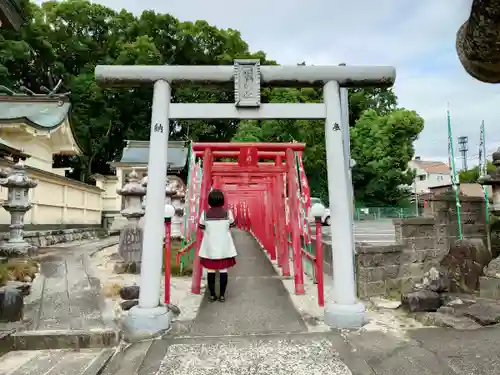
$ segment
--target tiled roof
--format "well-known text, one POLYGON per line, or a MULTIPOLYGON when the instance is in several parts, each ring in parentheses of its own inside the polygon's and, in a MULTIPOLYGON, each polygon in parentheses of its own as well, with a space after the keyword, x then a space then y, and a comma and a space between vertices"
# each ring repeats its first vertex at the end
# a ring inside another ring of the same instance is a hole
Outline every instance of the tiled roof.
POLYGON ((0 154, 2 150, 3 151, 9 153, 7 154, 16 155, 22 157, 29 157, 30 155, 24 153, 23 150, 15 147, 5 140, 1 138, 0 139, 0 154))
POLYGON ((67 118, 71 106, 69 102, 58 99, 46 98, 41 98, 26 96, 0 96, 0 123, 19 121, 36 128, 50 130, 59 126, 67 118))
MULTIPOLYGON (((484 193, 482 185, 475 183, 460 183, 459 188, 459 192, 465 196, 472 197, 483 197, 484 193)), ((430 195, 434 195, 436 191, 442 192, 443 191, 452 191, 452 185, 442 185, 444 186, 432 187, 430 188, 431 192, 430 195)), ((491 199, 492 196, 492 190, 491 186, 488 186, 488 194, 491 199)))
MULTIPOLYGON (((483 197, 484 193, 482 185, 475 183, 461 183, 459 186, 459 191, 464 195, 471 197, 483 197)), ((492 194, 492 190, 491 186, 488 186, 488 194, 491 198, 492 194)))
POLYGON ((428 173, 445 174, 450 174, 450 170, 448 165, 446 163, 437 161, 412 160, 412 162, 420 168, 424 170, 428 173))
MULTIPOLYGON (((149 141, 138 141, 128 140, 126 146, 123 150, 122 156, 119 163, 128 164, 147 164, 149 159, 149 141)), ((168 144, 168 149, 167 160, 170 169, 182 169, 186 166, 188 150, 185 143, 186 142, 174 141, 170 141, 168 144)))

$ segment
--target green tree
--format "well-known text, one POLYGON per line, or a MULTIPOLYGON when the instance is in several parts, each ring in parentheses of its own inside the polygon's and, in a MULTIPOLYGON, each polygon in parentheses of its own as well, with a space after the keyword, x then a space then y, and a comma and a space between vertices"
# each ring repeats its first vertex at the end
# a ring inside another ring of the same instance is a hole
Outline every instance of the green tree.
MULTIPOLYGON (((91 173, 109 173, 109 161, 118 156, 124 145, 124 139, 148 140, 149 134, 152 88, 138 88, 127 90, 101 89, 94 81, 94 68, 98 64, 229 64, 236 58, 260 58, 263 64, 276 64, 268 60, 262 50, 252 54, 238 31, 231 29, 218 29, 204 21, 190 22, 180 22, 170 15, 146 11, 137 17, 124 10, 117 12, 107 7, 84 0, 47 1, 40 6, 25 1, 24 6, 29 12, 32 21, 26 24, 19 35, 7 30, 0 30, 0 84, 12 88, 23 86, 40 93, 42 86, 53 87, 62 77, 65 91, 71 91, 72 113, 72 123, 84 152, 81 157, 56 157, 55 166, 70 166, 74 168, 73 178, 87 180, 91 173)), ((172 126, 171 139, 217 140, 222 141, 231 139, 238 127, 238 121, 181 121, 172 126)), ((211 88, 174 87, 172 95, 174 102, 231 102, 233 98, 232 90, 218 90, 211 88)))
MULTIPOLYGON (((471 169, 466 170, 462 171, 459 172, 459 181, 462 183, 477 183, 478 180, 480 175, 479 166, 476 166, 471 169)), ((490 173, 495 172, 496 168, 490 161, 487 161, 487 172, 490 173)))
MULTIPOLYGON (((78 157, 55 157, 56 166, 71 166, 75 170, 72 177, 85 181, 93 173, 109 173, 109 161, 118 158, 126 139, 149 139, 152 91, 151 86, 131 89, 105 89, 98 86, 94 78, 94 67, 99 64, 231 64, 235 58, 257 58, 264 64, 277 64, 260 51, 252 52, 237 30, 216 28, 205 21, 181 22, 170 15, 146 11, 136 16, 124 10, 118 12, 87 0, 48 1, 39 6, 24 0, 22 5, 30 20, 19 33, 0 29, 0 84, 12 88, 26 87, 40 93, 42 86, 53 88, 59 79, 63 79, 65 91, 71 91, 72 113, 72 124, 84 154, 78 157)), ((352 152, 359 165, 354 171, 354 184, 357 195, 367 202, 395 202, 405 193, 397 187, 409 178, 405 173, 407 160, 413 152, 412 143, 420 131, 423 123, 417 115, 410 111, 396 110, 397 99, 392 89, 367 88, 349 90, 351 131, 353 144, 352 152)), ((203 141, 222 141, 237 140, 246 141, 305 142, 304 163, 313 195, 327 199, 327 186, 323 121, 287 120, 258 121, 211 120, 207 121, 177 121, 171 127, 171 139, 187 139, 203 141)), ((203 87, 175 86, 172 91, 172 102, 233 103, 235 98, 232 87, 203 87)), ((262 103, 313 103, 322 101, 322 90, 317 88, 262 88, 262 103)))
MULTIPOLYGON (((413 143, 423 129, 423 120, 415 112, 402 109, 395 110, 397 99, 392 91, 387 89, 356 89, 349 92, 351 120, 351 153, 357 164, 353 171, 353 181, 356 199, 361 200, 366 204, 387 205, 397 204, 406 198, 409 192, 400 185, 411 184, 412 174, 406 171, 408 163, 414 155, 413 143)), ((240 141, 289 142, 293 141, 304 142, 307 146, 304 152, 304 165, 312 194, 328 202, 328 189, 326 165, 326 153, 324 137, 324 121, 288 120, 271 120, 267 121, 242 121, 233 140, 240 141)), ((292 102, 299 103, 322 101, 322 90, 309 88, 303 89, 274 89, 267 93, 268 102, 292 102)))
POLYGON ((408 170, 407 166, 414 154, 413 142, 417 139, 424 126, 424 121, 416 112, 400 109, 379 116, 375 110, 366 110, 351 131, 351 150, 352 158, 356 161, 356 165, 353 169, 353 182, 356 200, 366 205, 396 205, 409 195, 405 186, 410 185, 413 179, 413 172, 408 170))
POLYGON ((351 127, 355 125, 365 111, 369 109, 374 110, 380 115, 384 115, 396 109, 397 105, 397 98, 392 88, 355 88, 349 90, 349 118, 351 127))

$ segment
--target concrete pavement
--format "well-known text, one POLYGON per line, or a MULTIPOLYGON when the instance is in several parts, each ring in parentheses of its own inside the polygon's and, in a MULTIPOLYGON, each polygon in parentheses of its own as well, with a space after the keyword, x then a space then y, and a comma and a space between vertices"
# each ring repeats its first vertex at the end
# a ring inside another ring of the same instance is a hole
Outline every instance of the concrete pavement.
POLYGON ((382 332, 350 331, 309 332, 270 263, 249 234, 235 230, 234 237, 239 252, 238 265, 231 270, 227 301, 223 304, 218 302, 210 304, 204 301, 195 320, 180 332, 175 330, 160 340, 136 343, 115 357, 102 375, 196 375, 241 374, 270 375, 292 374, 373 375, 482 375, 499 373, 500 328, 478 329, 471 338, 471 331, 462 332, 438 328, 411 331, 405 338, 382 332), (458 349, 467 348, 471 339, 471 351, 458 349), (479 362, 482 357, 486 363, 479 362))
POLYGON ((381 375, 403 374, 408 375, 488 375, 500 373, 500 326, 491 326, 472 331, 464 331, 447 328, 426 328, 410 330, 407 339, 399 338, 378 332, 350 333, 346 339, 349 344, 356 352, 357 356, 370 366, 374 374, 381 375))
POLYGON ((116 356, 101 375, 212 375, 227 374, 278 375, 287 374, 304 375, 317 374, 350 375, 488 375, 500 373, 500 327, 492 327, 469 331, 462 331, 440 328, 427 328, 410 331, 406 337, 397 337, 383 332, 337 331, 322 333, 301 333, 258 335, 230 335, 211 337, 169 337, 159 340, 138 343, 130 346, 116 356))
MULTIPOLYGON (((395 235, 394 226, 391 220, 367 220, 365 221, 354 221, 354 230, 356 242, 363 242, 380 245, 387 244, 395 244, 395 235)), ((326 243, 331 243, 331 228, 327 226, 323 226, 323 241, 326 243)))
POLYGON ((486 327, 473 331, 462 331, 440 328, 428 328, 409 331, 407 337, 396 337, 382 332, 338 331, 323 333, 303 333, 256 335, 229 335, 213 337, 191 337, 169 336, 162 339, 138 342, 115 353, 113 349, 89 349, 77 351, 45 350, 12 352, 1 358, 0 375, 82 375, 208 375, 229 374, 277 375, 286 374, 305 375, 314 374, 353 375, 488 375, 500 373, 500 327, 486 327))
POLYGON ((310 331, 295 308, 288 293, 268 259, 249 234, 235 230, 234 238, 239 250, 238 265, 231 271, 226 303, 204 301, 196 318, 191 322, 179 322, 185 325, 184 329, 175 329, 160 339, 133 343, 115 352, 111 349, 91 349, 71 351, 43 350, 10 353, 0 359, 0 375, 21 375, 34 374, 57 375, 193 375, 244 374, 267 375, 295 374, 368 375, 487 375, 500 373, 500 326, 485 327, 472 331, 463 331, 441 328, 410 329, 405 336, 381 332, 368 332, 363 330, 316 332, 310 331))
POLYGON ((303 332, 308 331, 300 315, 296 310, 287 291, 268 258, 251 235, 240 230, 233 230, 233 236, 238 253, 237 265, 229 271, 229 278, 226 303, 208 303, 208 290, 188 335, 195 336, 211 336, 278 333, 303 332))

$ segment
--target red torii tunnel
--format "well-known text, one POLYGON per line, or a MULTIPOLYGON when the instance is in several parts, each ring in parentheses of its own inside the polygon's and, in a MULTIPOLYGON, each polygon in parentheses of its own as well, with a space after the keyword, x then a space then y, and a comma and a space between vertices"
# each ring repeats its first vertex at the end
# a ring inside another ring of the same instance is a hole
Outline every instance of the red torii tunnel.
MULTIPOLYGON (((316 275, 323 274, 322 267, 312 254, 306 252, 301 245, 301 226, 299 184, 295 153, 302 153, 306 145, 299 143, 194 143, 191 148, 195 156, 203 161, 201 186, 199 198, 199 212, 208 209, 208 193, 213 188, 218 188, 225 193, 227 206, 232 209, 238 226, 252 234, 268 254, 271 260, 276 260, 284 276, 290 276, 290 255, 293 263, 293 272, 296 294, 304 294, 303 255, 315 264, 316 275), (236 159, 238 162, 218 161, 215 159, 236 159)), ((199 294, 202 274, 198 252, 201 244, 202 234, 201 230, 197 228, 192 287, 192 293, 199 294)), ((321 288, 320 302, 322 301, 323 286, 322 277, 318 277, 318 294, 321 288)))

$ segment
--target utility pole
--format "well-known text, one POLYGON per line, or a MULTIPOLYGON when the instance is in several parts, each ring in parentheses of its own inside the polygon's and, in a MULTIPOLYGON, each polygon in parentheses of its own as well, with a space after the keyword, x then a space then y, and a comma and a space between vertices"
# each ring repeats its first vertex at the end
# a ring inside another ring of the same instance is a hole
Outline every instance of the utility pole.
POLYGON ((459 138, 458 136, 459 151, 461 155, 462 159, 462 166, 463 170, 467 171, 468 170, 467 163, 468 141, 468 137, 466 136, 460 136, 459 138))

